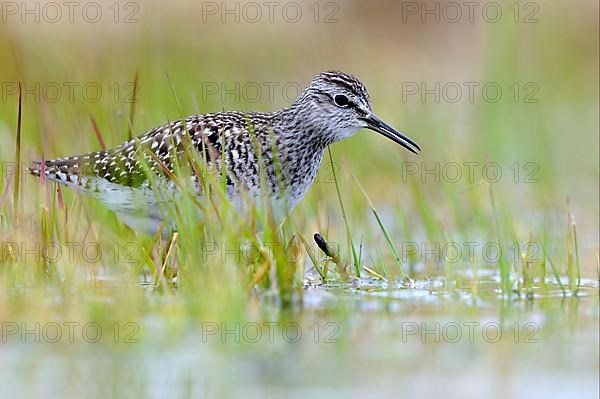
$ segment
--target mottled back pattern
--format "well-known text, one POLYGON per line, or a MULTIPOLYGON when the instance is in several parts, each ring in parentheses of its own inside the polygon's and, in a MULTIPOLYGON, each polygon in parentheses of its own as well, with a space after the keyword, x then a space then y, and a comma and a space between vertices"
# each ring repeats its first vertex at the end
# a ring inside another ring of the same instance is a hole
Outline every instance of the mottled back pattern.
MULTIPOLYGON (((176 173, 176 163, 181 167, 189 167, 189 154, 207 160, 202 166, 220 174, 224 166, 228 196, 235 200, 243 189, 253 196, 268 195, 288 211, 294 207, 306 193, 315 177, 327 146, 351 135, 365 125, 360 120, 372 114, 369 94, 363 84, 351 75, 335 71, 328 71, 317 75, 293 104, 279 111, 267 113, 223 112, 191 116, 151 130, 140 136, 109 150, 45 161, 43 168, 40 161, 34 163, 30 169, 31 174, 39 175, 43 172, 47 178, 76 189, 101 200, 110 208, 121 214, 134 213, 152 218, 151 231, 163 220, 156 204, 171 200, 170 193, 176 196, 177 189, 170 177, 170 173, 176 173), (166 195, 156 199, 150 181, 157 181, 164 185, 166 195), (266 177, 268 187, 261 187, 260 170, 266 177)), ((202 190, 193 172, 191 178, 197 186, 197 195, 202 197, 202 190)))

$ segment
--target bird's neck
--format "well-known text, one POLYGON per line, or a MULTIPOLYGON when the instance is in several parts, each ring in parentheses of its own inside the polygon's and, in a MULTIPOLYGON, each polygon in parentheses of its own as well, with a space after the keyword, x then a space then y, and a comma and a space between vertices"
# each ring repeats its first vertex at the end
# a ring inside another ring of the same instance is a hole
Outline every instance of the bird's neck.
POLYGON ((279 150, 284 167, 284 172, 288 185, 287 195, 292 208, 303 197, 314 180, 319 169, 324 152, 328 145, 335 141, 333 135, 329 135, 325 125, 315 123, 306 115, 306 111, 291 106, 273 114, 273 129, 277 138, 279 150))
POLYGON ((327 146, 337 141, 335 129, 331 126, 326 119, 315 117, 320 114, 318 110, 313 110, 297 103, 293 104, 275 113, 273 120, 274 128, 281 137, 281 138, 289 143, 294 143, 298 146, 305 146, 312 149, 317 152, 326 150, 327 146))

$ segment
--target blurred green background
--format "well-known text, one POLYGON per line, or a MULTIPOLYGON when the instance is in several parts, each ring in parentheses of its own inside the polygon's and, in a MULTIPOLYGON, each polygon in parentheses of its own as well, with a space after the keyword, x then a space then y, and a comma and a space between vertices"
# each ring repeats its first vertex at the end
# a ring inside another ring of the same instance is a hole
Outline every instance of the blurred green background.
MULTIPOLYGON (((41 22, 37 23, 20 6, 15 15, 5 13, 1 28, 3 100, 0 107, 2 160, 13 159, 17 95, 14 83, 22 81, 26 90, 23 125, 23 159, 38 159, 43 151, 47 158, 99 149, 90 121, 92 114, 109 146, 116 145, 126 138, 135 73, 139 73, 139 90, 133 130, 138 133, 180 116, 166 73, 171 78, 185 114, 232 109, 270 111, 287 105, 316 72, 334 68, 356 74, 370 89, 376 113, 420 142, 425 151, 416 159, 366 132, 333 148, 341 164, 360 179, 380 207, 399 205, 408 216, 416 212, 409 190, 412 177, 401 160, 417 163, 416 176, 436 217, 452 230, 449 192, 460 200, 470 191, 488 191, 475 183, 481 180, 485 162, 498 163, 502 175, 497 190, 525 225, 534 224, 544 215, 560 213, 570 195, 585 249, 581 255, 592 255, 598 232, 597 38, 596 4, 592 1, 569 4, 553 2, 499 3, 500 17, 487 2, 468 7, 462 3, 390 2, 367 3, 358 1, 278 4, 180 1, 165 3, 159 1, 102 5, 100 22, 89 24, 94 8, 75 7, 71 24, 64 6, 58 23, 50 23, 54 11, 40 3, 41 22), (444 166, 452 162, 460 163, 463 176, 456 184, 438 184, 444 166), (467 178, 465 162, 479 162, 474 171, 475 184, 467 178), (420 174, 439 162, 439 172, 424 177, 420 174), (524 183, 530 173, 537 182, 524 183)), ((323 186, 301 206, 324 202, 329 187, 323 186)))

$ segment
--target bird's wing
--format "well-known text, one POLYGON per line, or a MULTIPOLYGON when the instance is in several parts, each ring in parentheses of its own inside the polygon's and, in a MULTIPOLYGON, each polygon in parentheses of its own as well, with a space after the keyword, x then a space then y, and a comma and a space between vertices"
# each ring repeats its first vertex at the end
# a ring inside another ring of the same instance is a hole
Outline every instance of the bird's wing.
MULTIPOLYGON (((246 118, 243 113, 229 112, 227 113, 196 115, 155 128, 110 150, 104 150, 86 154, 49 160, 33 162, 29 169, 30 174, 39 176, 43 173, 46 178, 84 191, 94 190, 93 184, 102 181, 124 187, 139 188, 148 184, 149 172, 164 177, 175 173, 177 161, 180 166, 191 157, 204 160, 208 166, 214 166, 220 170, 223 138, 227 147, 232 143, 247 140, 246 118)), ((225 161, 227 163, 229 157, 235 157, 236 151, 227 154, 225 161)))

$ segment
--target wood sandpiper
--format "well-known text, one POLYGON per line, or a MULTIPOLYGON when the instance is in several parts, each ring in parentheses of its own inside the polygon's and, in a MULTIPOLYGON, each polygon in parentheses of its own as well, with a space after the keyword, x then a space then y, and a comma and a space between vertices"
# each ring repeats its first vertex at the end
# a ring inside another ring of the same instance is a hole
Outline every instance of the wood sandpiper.
MULTIPOLYGON (((134 230, 154 234, 166 218, 160 210, 160 201, 172 201, 178 190, 172 180, 176 167, 190 151, 201 156, 207 166, 222 174, 228 197, 236 204, 244 190, 254 199, 267 195, 272 202, 287 213, 301 200, 314 180, 326 149, 330 144, 346 139, 363 127, 379 133, 416 154, 421 150, 416 143, 374 115, 369 94, 363 84, 353 76, 339 71, 326 71, 315 76, 296 101, 287 107, 275 112, 223 112, 195 115, 153 129, 112 149, 50 160, 34 162, 29 169, 30 173, 67 186, 99 200, 134 230), (165 183, 164 190, 158 191, 151 186, 157 182, 165 183)), ((204 191, 193 173, 190 177, 197 197, 201 199, 204 191)))

